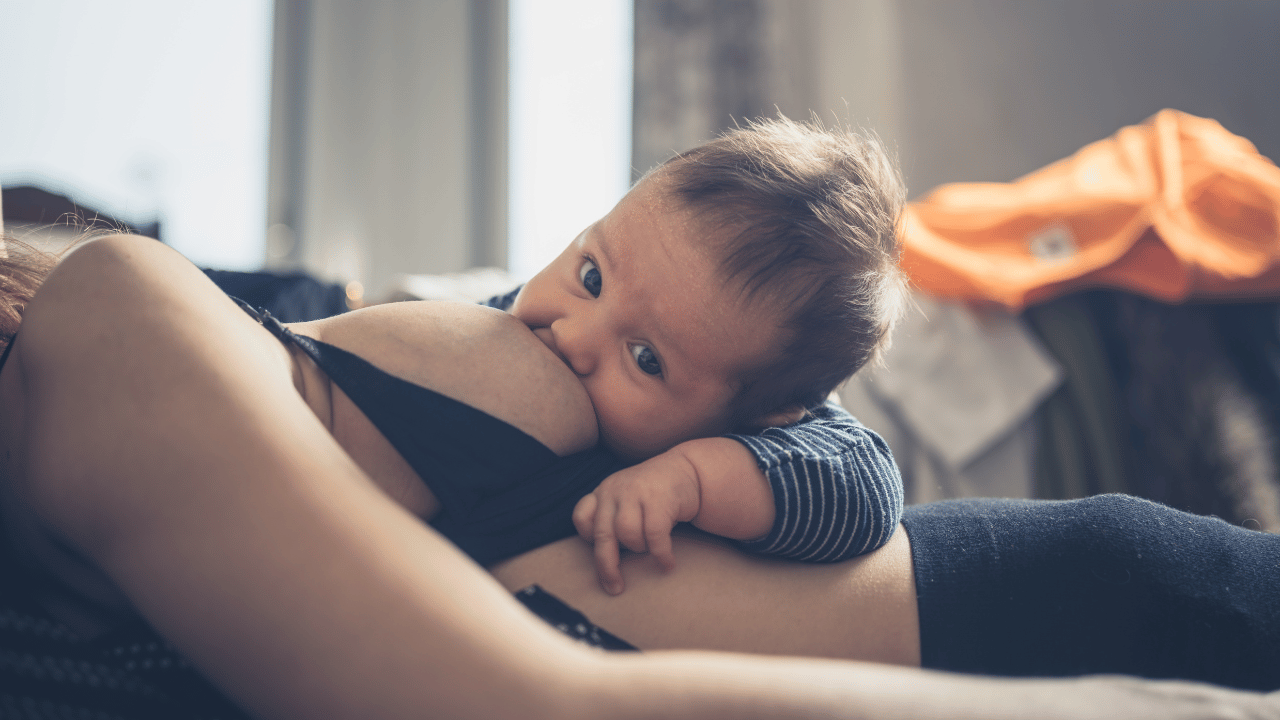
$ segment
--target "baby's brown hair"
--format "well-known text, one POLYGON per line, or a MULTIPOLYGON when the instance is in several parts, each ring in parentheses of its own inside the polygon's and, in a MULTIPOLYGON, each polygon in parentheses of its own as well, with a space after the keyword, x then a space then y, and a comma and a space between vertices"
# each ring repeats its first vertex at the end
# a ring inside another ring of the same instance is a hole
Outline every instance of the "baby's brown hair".
POLYGON ((783 308, 785 345, 780 354, 742 378, 742 391, 735 402, 735 417, 742 423, 797 405, 812 408, 863 365, 877 360, 904 305, 906 284, 899 266, 898 224, 905 202, 906 189, 895 163, 876 136, 844 128, 827 128, 816 120, 800 123, 781 117, 754 121, 668 160, 653 171, 667 183, 668 191, 706 225, 710 237, 721 243, 722 270, 725 280, 738 283, 748 300, 764 299, 783 308))

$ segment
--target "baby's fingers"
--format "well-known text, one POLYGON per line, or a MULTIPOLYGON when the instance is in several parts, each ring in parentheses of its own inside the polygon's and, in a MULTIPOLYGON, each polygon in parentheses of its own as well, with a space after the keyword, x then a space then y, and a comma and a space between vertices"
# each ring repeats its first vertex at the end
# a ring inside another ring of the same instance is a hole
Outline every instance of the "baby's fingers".
POLYGON ((642 553, 647 550, 646 513, 644 508, 639 503, 629 502, 619 503, 613 523, 614 531, 618 541, 626 548, 637 553, 642 553))
POLYGON ((675 561, 671 537, 672 523, 659 513, 653 512, 645 512, 645 531, 648 550, 651 555, 658 560, 667 571, 675 567, 675 561))
POLYGON ((607 502, 602 504, 597 503, 594 531, 592 536, 597 570, 602 588, 611 595, 620 594, 624 588, 620 567, 620 553, 614 527, 616 508, 615 504, 607 502))
POLYGON ((585 540, 594 542, 597 510, 599 503, 598 497, 593 493, 585 496, 577 503, 572 516, 572 520, 579 535, 585 540))
POLYGON ((618 544, 614 541, 604 542, 597 540, 594 549, 597 570, 602 588, 611 595, 617 595, 622 593, 625 587, 620 568, 620 552, 618 544))

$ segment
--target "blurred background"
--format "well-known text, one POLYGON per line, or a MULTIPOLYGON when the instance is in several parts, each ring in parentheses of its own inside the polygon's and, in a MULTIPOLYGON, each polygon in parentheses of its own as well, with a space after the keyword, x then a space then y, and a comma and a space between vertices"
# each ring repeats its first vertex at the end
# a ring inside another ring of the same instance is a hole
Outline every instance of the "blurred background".
POLYGON ((0 29, 8 51, 0 73, 6 110, 0 118, 0 184, 34 186, 138 228, 146 227, 202 265, 232 269, 304 269, 331 280, 356 280, 375 293, 400 273, 445 273, 478 265, 502 267, 524 279, 617 200, 634 178, 660 160, 742 119, 781 112, 870 126, 896 148, 914 197, 945 181, 1011 180, 1167 106, 1216 119, 1273 158, 1280 154, 1280 3, 1236 0, 1064 0, 1057 2, 1010 0, 278 0, 0 0, 0 29))
MULTIPOLYGON (((1009 182, 1168 107, 1216 120, 1273 159, 1280 158, 1280 2, 1239 0, 302 0, 1 0, 0 177, 6 228, 18 235, 72 213, 101 217, 159 238, 209 269, 308 274, 347 299, 384 298, 408 276, 439 277, 485 266, 492 293, 526 279, 618 200, 644 170, 742 120, 776 113, 873 128, 896 151, 914 199, 947 182, 1009 182)), ((888 368, 862 371, 840 391, 847 408, 891 442, 912 501, 967 495, 1066 497, 1120 490, 1280 532, 1280 304, 1168 305, 1119 290, 1078 292, 1013 313, 924 298, 897 333, 888 368)))

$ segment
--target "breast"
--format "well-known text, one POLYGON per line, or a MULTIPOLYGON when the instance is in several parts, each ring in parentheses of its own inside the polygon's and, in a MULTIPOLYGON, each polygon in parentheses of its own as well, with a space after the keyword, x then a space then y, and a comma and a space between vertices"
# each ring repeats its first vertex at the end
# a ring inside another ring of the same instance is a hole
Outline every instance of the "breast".
POLYGON ((598 427, 589 397, 576 376, 517 319, 501 311, 466 303, 440 302, 404 302, 372 307, 303 326, 302 330, 323 341, 354 353, 382 370, 407 381, 435 391, 480 410, 517 427, 562 456, 594 446, 598 427))

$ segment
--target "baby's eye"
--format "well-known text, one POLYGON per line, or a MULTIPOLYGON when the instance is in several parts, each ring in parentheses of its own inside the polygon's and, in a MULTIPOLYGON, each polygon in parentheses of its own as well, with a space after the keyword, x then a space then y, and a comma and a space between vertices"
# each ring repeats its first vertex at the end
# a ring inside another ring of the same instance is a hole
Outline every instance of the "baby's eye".
POLYGON ((632 355, 640 369, 647 374, 657 376, 662 376, 662 368, 655 353, 649 347, 641 345, 633 345, 631 348, 632 355))
POLYGON ((584 259, 579 274, 582 285, 593 297, 599 297, 602 286, 602 278, 599 270, 596 266, 594 262, 589 259, 584 259))

